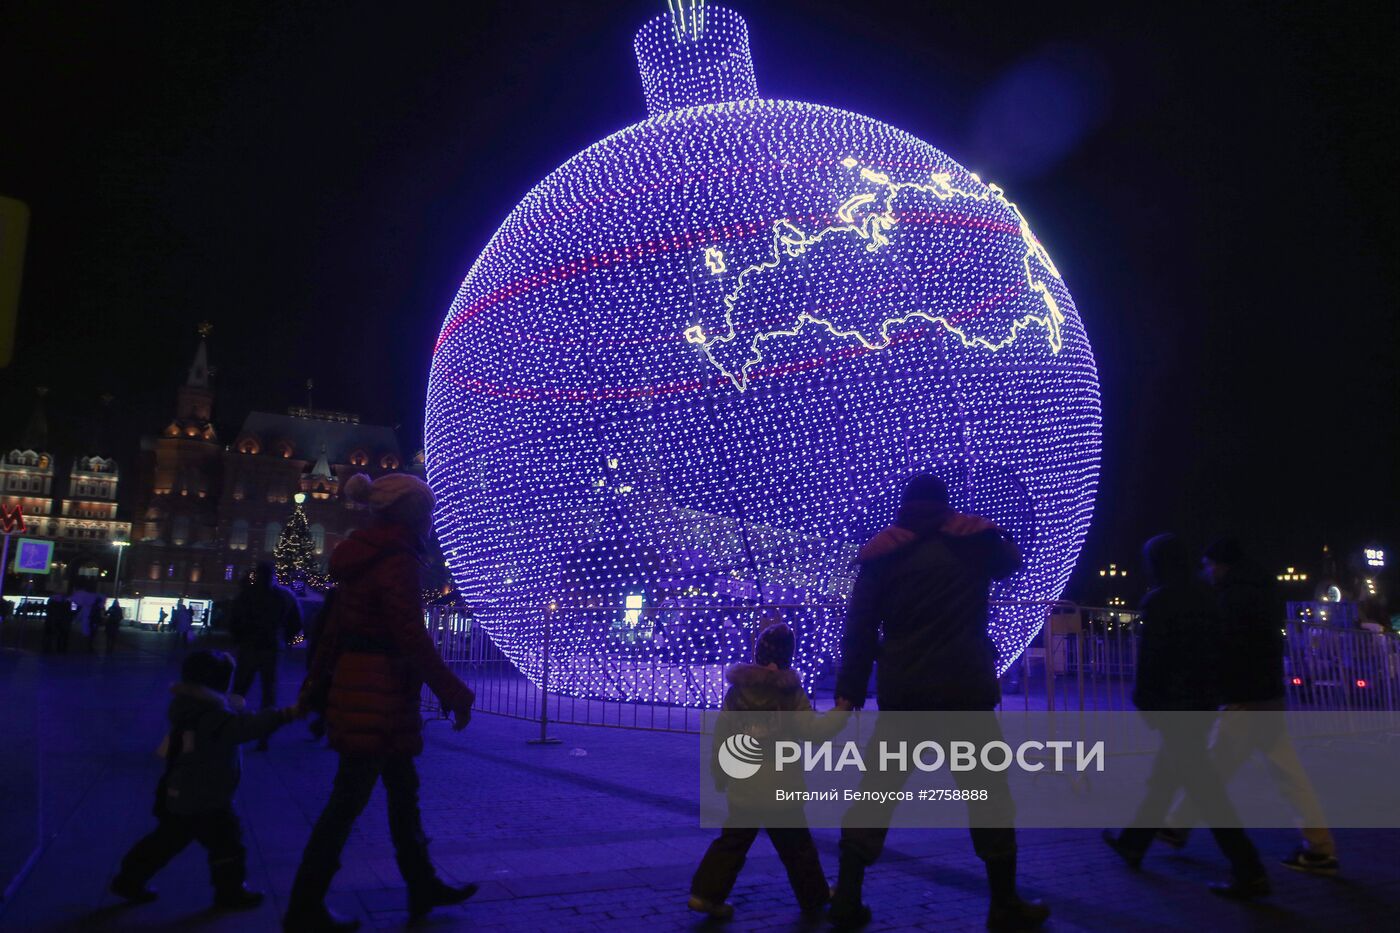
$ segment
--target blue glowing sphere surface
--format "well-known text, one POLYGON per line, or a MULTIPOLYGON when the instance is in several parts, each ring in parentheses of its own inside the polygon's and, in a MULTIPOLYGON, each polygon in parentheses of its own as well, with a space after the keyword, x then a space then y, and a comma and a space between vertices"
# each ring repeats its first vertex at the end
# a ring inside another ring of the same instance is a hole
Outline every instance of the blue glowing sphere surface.
POLYGON ((798 630, 797 669, 807 676, 835 661, 856 548, 891 517, 903 481, 915 472, 934 471, 947 479, 956 506, 989 516, 1016 537, 1026 557, 1023 571, 996 586, 991 632, 1004 670, 1034 637, 1072 570, 1091 517, 1100 451, 1100 405, 1093 353, 1070 295, 1048 253, 1007 196, 919 138, 871 118, 820 105, 759 99, 747 70, 747 35, 739 17, 711 7, 700 37, 655 20, 637 38, 651 116, 583 150, 531 190, 485 246, 448 311, 434 351, 425 421, 429 478, 439 500, 438 531, 455 581, 502 651, 538 683, 549 651, 550 689, 585 696, 712 706, 723 693, 722 664, 743 657, 758 625, 781 614, 798 630))

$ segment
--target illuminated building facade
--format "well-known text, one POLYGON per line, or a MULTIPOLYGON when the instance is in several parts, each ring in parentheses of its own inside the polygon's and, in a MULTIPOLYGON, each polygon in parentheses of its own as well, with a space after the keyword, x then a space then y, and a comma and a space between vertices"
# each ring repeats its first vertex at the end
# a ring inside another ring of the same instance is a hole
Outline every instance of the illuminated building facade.
POLYGON ((0 505, 12 513, 17 509, 23 513, 27 536, 55 541, 54 564, 47 582, 50 589, 64 590, 81 581, 101 589, 103 580, 115 569, 116 556, 110 542, 130 539, 131 524, 117 516, 120 473, 116 459, 103 455, 100 432, 84 442, 92 450, 73 459, 65 475, 56 470, 57 459, 50 447, 42 390, 19 446, 6 451, 0 463, 0 505))
POLYGON ((239 583, 259 561, 269 560, 298 493, 306 494, 304 507, 317 553, 324 559, 346 535, 365 520, 365 513, 348 508, 339 496, 343 481, 358 471, 374 476, 393 471, 421 469, 421 456, 405 464, 392 427, 362 424, 356 414, 294 406, 285 413, 249 412, 231 443, 222 443, 212 422, 214 398, 205 340, 201 340, 185 383, 178 389, 175 416, 160 434, 143 440, 143 473, 134 508, 134 543, 129 554, 128 587, 140 594, 221 599, 235 594, 239 583))

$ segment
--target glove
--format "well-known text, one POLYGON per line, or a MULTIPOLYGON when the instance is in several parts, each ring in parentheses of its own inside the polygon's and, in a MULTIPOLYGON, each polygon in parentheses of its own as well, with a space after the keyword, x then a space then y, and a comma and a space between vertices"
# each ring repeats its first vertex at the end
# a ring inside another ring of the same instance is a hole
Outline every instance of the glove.
POLYGON ((469 724, 475 697, 473 693, 468 688, 464 701, 459 703, 452 711, 453 715, 453 731, 462 731, 469 724))

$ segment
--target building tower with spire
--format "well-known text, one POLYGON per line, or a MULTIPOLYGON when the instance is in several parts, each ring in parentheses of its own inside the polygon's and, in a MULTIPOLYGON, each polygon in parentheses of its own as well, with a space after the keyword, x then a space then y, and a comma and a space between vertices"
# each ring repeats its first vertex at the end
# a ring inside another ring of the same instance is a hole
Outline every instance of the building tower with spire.
POLYGON ((301 576, 314 585, 321 583, 325 562, 335 545, 368 517, 363 511, 348 509, 340 496, 343 481, 355 472, 377 476, 405 468, 395 432, 391 427, 363 424, 355 413, 311 408, 310 380, 306 407, 293 406, 283 413, 248 412, 230 445, 221 442, 212 420, 215 396, 208 346, 209 325, 201 325, 195 354, 176 393, 175 415, 158 435, 142 439, 142 479, 135 497, 129 588, 140 595, 221 599, 235 595, 239 584, 259 561, 273 561, 286 527, 296 522, 301 576), (296 497, 305 499, 293 509, 296 497))
POLYGON ((177 389, 174 416, 158 436, 141 439, 142 475, 133 505, 133 544, 130 564, 131 586, 142 593, 178 596, 188 594, 190 584, 200 582, 207 572, 205 556, 219 548, 218 523, 222 449, 212 422, 214 397, 213 372, 208 360, 208 338, 213 328, 207 322, 198 326, 199 341, 183 383, 177 389))

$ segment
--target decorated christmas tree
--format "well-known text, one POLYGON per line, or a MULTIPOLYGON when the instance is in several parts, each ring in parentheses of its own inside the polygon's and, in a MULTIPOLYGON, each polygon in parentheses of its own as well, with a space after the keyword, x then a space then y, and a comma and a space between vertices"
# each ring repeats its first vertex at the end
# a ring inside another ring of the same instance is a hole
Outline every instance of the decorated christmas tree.
POLYGON ((278 582, 284 585, 294 585, 299 582, 317 589, 325 588, 325 578, 320 568, 313 540, 302 505, 298 502, 292 515, 283 529, 274 548, 273 555, 278 582))

